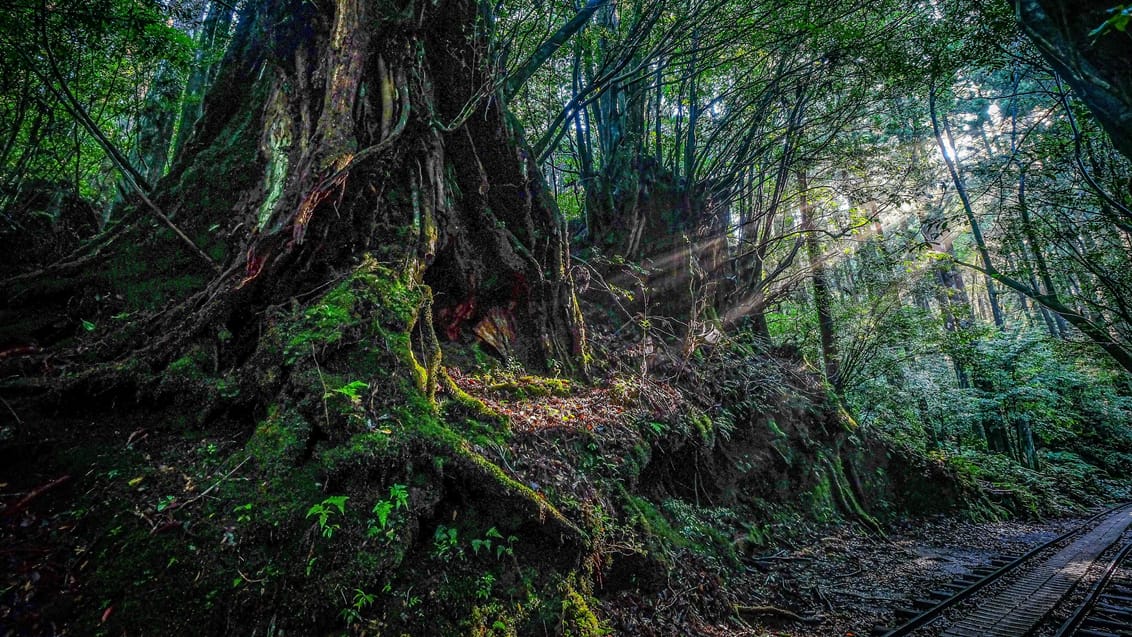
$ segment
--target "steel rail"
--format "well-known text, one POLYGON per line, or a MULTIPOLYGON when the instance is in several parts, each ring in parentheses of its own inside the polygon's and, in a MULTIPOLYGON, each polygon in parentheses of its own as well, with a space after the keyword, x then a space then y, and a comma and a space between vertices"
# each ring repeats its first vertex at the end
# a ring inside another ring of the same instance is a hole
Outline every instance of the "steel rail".
POLYGON ((981 589, 1020 567, 1051 547, 1081 533, 1095 521, 1129 507, 1132 503, 1125 503, 1095 514, 1083 522, 1077 527, 1029 551, 1010 562, 1000 567, 979 580, 913 617, 897 627, 885 633, 881 633, 881 637, 904 637, 934 620, 948 609, 969 598, 981 589))
POLYGON ((1097 604, 1115 573, 1132 550, 1132 542, 1122 548, 1090 591, 1086 598, 1071 617, 1060 627, 1053 637, 1065 637, 1072 634, 1086 620, 1097 604))

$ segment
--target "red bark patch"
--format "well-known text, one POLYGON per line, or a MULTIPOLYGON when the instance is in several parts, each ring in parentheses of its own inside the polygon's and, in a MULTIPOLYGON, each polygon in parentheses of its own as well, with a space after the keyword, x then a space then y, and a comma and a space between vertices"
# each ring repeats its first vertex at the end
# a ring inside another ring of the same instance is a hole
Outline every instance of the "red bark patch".
POLYGON ((461 337, 462 329, 462 324, 469 319, 475 314, 477 307, 475 296, 470 296, 467 300, 453 307, 447 307, 442 309, 437 313, 444 328, 445 334, 449 341, 456 341, 461 337))

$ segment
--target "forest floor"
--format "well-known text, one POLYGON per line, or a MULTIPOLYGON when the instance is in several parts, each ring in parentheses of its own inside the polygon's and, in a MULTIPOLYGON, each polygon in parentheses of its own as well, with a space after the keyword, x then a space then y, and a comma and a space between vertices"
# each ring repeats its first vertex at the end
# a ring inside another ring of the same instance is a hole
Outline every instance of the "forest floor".
MULTIPOLYGON (((893 611, 1002 554, 1018 553, 1051 539, 1081 521, 1073 518, 1033 522, 1017 521, 978 523, 939 516, 896 524, 885 538, 867 533, 852 525, 831 526, 823 531, 803 531, 762 555, 747 559, 727 585, 728 595, 741 608, 746 627, 735 621, 695 627, 697 633, 708 635, 762 635, 820 637, 868 635, 874 625, 894 625, 893 611)), ((81 476, 67 477, 56 468, 44 466, 38 475, 25 474, 0 486, 5 506, 0 511, 0 548, 5 574, 0 583, 0 625, 7 624, 26 634, 70 634, 64 626, 52 625, 51 617, 68 616, 71 604, 98 591, 84 590, 83 574, 91 555, 81 532, 85 515, 72 507, 87 481, 81 476)), ((640 634, 671 634, 652 623, 659 604, 696 604, 697 591, 682 585, 696 579, 694 573, 682 572, 671 578, 673 589, 647 600, 623 595, 603 600, 602 610, 615 616, 613 625, 658 628, 640 634)), ((539 429, 538 419, 525 418, 521 411, 514 414, 516 433, 539 429)), ((574 425, 574 409, 585 405, 560 404, 560 418, 574 425)), ((104 619, 115 612, 115 600, 99 600, 104 619)), ((611 422, 587 423, 599 431, 611 426, 611 422)))
MULTIPOLYGON (((731 583, 731 595, 743 605, 747 628, 733 623, 697 627, 705 635, 771 635, 789 637, 843 637, 868 634, 874 625, 894 625, 893 611, 1006 552, 1016 554, 1051 539, 1080 522, 1074 518, 1034 522, 1019 521, 976 523, 941 516, 899 524, 886 539, 867 534, 852 526, 832 527, 806 541, 796 540, 751 561, 731 583)), ((0 608, 0 621, 33 634, 67 634, 64 627, 41 623, 45 616, 59 615, 58 608, 82 588, 83 548, 72 533, 76 522, 67 505, 72 485, 54 478, 29 489, 6 483, 2 541, 6 575, 0 584, 4 593, 0 608)), ((644 627, 654 608, 638 607, 644 627)), ((634 611, 615 601, 622 621, 634 611)), ((671 591, 671 597, 695 597, 695 591, 671 591)), ((113 613, 113 604, 106 604, 105 614, 113 613)))
POLYGON ((1077 517, 1042 521, 1016 521, 977 523, 942 516, 899 523, 886 539, 864 534, 851 527, 838 527, 808 543, 786 548, 759 562, 763 568, 749 570, 753 596, 750 605, 786 609, 813 621, 804 623, 779 615, 750 620, 751 631, 729 628, 719 633, 727 635, 772 635, 786 637, 841 637, 869 635, 874 625, 895 626, 894 610, 908 606, 910 602, 1005 554, 1018 554, 1056 537, 1083 521, 1077 517))
MULTIPOLYGON (((83 613, 109 635, 116 616, 128 613, 127 604, 141 604, 143 590, 164 588, 161 578, 177 558, 155 552, 130 592, 115 595, 102 589, 92 573, 101 561, 126 559, 147 541, 166 540, 193 550, 216 543, 204 514, 188 520, 208 500, 218 500, 218 484, 249 480, 242 438, 237 432, 215 432, 190 438, 179 432, 149 431, 123 423, 121 428, 71 450, 44 445, 7 449, 0 462, 8 468, 0 478, 0 634, 57 635, 77 634, 68 621, 83 613)), ((895 625, 894 611, 999 556, 1017 554, 1053 538, 1078 523, 1078 519, 978 523, 938 515, 891 525, 885 538, 851 523, 824 526, 799 518, 774 535, 774 546, 709 567, 689 552, 674 553, 670 562, 630 562, 630 536, 611 536, 605 557, 629 566, 635 585, 597 580, 594 610, 617 634, 816 637, 869 635, 873 625, 895 625), (639 587, 650 573, 656 581, 639 587), (739 615, 727 617, 733 606, 739 615)), ((661 384, 645 384, 633 389, 644 396, 629 401, 616 383, 597 387, 575 386, 564 380, 514 376, 478 377, 449 369, 455 384, 510 421, 508 438, 477 437, 476 447, 529 488, 581 511, 602 497, 641 444, 643 434, 633 422, 653 412, 679 412, 684 405, 678 391, 661 384)), ((240 515, 251 516, 251 503, 236 507, 230 502, 218 507, 238 518, 223 530, 220 550, 234 552, 242 546, 240 515)), ((238 571, 231 587, 243 589, 261 575, 238 571)))

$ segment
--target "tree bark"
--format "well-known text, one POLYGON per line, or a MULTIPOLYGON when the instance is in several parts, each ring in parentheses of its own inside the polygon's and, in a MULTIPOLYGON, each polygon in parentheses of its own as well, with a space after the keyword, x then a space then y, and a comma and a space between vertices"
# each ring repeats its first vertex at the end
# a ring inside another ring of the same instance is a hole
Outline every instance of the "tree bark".
POLYGON ((808 183, 805 168, 797 170, 797 175, 803 230, 806 234, 806 245, 810 266, 815 308, 818 318, 819 331, 824 374, 834 391, 840 393, 841 385, 832 311, 832 296, 824 259, 814 220, 813 206, 807 195, 808 183))
POLYGON ((1041 53, 1059 74, 1066 79, 1111 137, 1116 148, 1132 160, 1132 51, 1126 34, 1114 31, 1093 36, 1092 32, 1105 22, 1116 3, 1110 0, 1013 0, 1012 4, 1023 29, 1041 53))
MULTIPOLYGON (((374 4, 361 0, 312 3, 301 0, 257 0, 246 5, 195 132, 152 197, 199 246, 223 265, 218 276, 174 239, 138 226, 134 242, 112 261, 145 263, 138 275, 107 274, 106 281, 125 297, 143 281, 166 287, 160 313, 103 345, 105 357, 134 357, 143 368, 160 369, 203 336, 228 333, 220 366, 239 367, 265 348, 272 308, 317 303, 322 293, 364 264, 381 263, 402 284, 426 291, 411 316, 434 316, 436 330, 455 340, 468 340, 487 319, 507 327, 500 355, 539 370, 583 371, 584 330, 573 294, 563 224, 517 126, 486 87, 498 85, 492 69, 475 66, 486 44, 475 31, 476 3, 466 0, 418 3, 401 12, 374 13, 374 4)), ((413 320, 390 329, 432 331, 435 326, 413 320)))

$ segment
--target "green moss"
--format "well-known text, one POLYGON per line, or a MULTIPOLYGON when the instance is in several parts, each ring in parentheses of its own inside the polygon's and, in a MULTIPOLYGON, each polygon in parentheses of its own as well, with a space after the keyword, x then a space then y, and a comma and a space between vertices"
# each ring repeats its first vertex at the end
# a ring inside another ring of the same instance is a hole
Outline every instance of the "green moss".
POLYGON ((692 406, 684 416, 684 417, 698 435, 700 439, 706 447, 713 447, 715 436, 714 426, 711 417, 704 412, 692 406))
POLYGON ((463 623, 468 635, 479 637, 517 637, 518 633, 515 627, 513 618, 497 602, 472 607, 469 618, 463 623))
POLYGON ((833 499, 832 489, 829 473, 816 466, 814 470, 815 484, 807 495, 808 507, 815 519, 825 522, 832 520, 836 514, 836 505, 833 499))
POLYGON ((846 516, 859 522, 876 533, 883 536, 884 534, 878 522, 860 505, 848 483, 843 462, 839 456, 835 456, 831 459, 823 454, 822 459, 829 471, 831 492, 835 503, 839 504, 841 510, 846 516))
POLYGON ((165 374, 179 377, 191 380, 198 380, 204 378, 207 374, 206 369, 210 361, 207 353, 201 349, 197 348, 170 363, 165 370, 165 374))
POLYGON ((207 407, 239 397, 241 389, 241 378, 237 372, 230 370, 222 375, 216 375, 215 370, 214 350, 211 346, 198 343, 191 348, 188 353, 168 364, 160 373, 153 375, 151 371, 139 369, 135 371, 144 377, 152 376, 161 392, 175 404, 191 406, 191 411, 170 416, 170 420, 179 419, 184 426, 190 423, 186 415, 196 418, 197 425, 210 412, 207 407))
MULTIPOLYGON (((367 257, 351 275, 328 292, 316 303, 305 309, 299 317, 289 325, 283 340, 286 362, 292 363, 311 352, 313 348, 343 343, 345 335, 352 333, 359 337, 369 340, 396 358, 411 366, 415 375, 422 376, 423 372, 412 353, 409 333, 415 324, 427 290, 424 286, 413 284, 388 268, 378 263, 371 257, 367 257)), ((375 371, 389 360, 379 357, 361 361, 369 364, 358 372, 375 371)))
POLYGON ((623 487, 619 485, 622 496, 629 510, 629 519, 631 523, 637 526, 648 535, 649 543, 658 557, 667 561, 669 551, 675 548, 685 548, 690 546, 688 540, 673 528, 666 517, 650 502, 646 499, 629 494, 623 487))
POLYGON ((612 631, 598 620, 585 596, 578 592, 570 583, 565 583, 563 591, 561 633, 564 637, 599 637, 610 634, 612 631))
POLYGON ((253 434, 246 444, 245 449, 269 475, 278 475, 292 470, 302 458, 311 434, 311 426, 302 416, 293 410, 273 405, 269 410, 267 418, 258 424, 253 434))
POLYGON ((334 288, 316 304, 306 309, 287 340, 284 349, 286 361, 292 363, 311 352, 315 346, 325 346, 340 342, 345 332, 357 324, 359 319, 354 315, 355 300, 351 282, 347 281, 334 288))
POLYGON ((344 443, 332 447, 324 451, 320 456, 320 463, 323 469, 327 474, 332 476, 344 474, 350 471, 364 468, 372 461, 386 459, 400 455, 401 447, 397 440, 384 432, 356 434, 344 443))
POLYGON ((616 467, 617 474, 621 476, 624 480, 634 483, 652 458, 652 448, 650 444, 642 441, 636 444, 630 449, 629 453, 622 457, 616 467))
POLYGON ((400 403, 391 407, 387 418, 374 423, 371 430, 354 434, 344 441, 328 448, 320 454, 320 465, 329 477, 344 476, 373 467, 403 462, 413 441, 422 439, 437 441, 446 446, 456 446, 461 439, 457 434, 450 430, 438 416, 434 406, 416 388, 403 381, 394 391, 400 403))
POLYGON ((522 399, 532 397, 539 397, 554 396, 565 397, 571 395, 571 385, 568 379, 525 375, 517 377, 504 379, 497 382, 486 384, 485 389, 496 392, 502 393, 516 399, 522 399))

